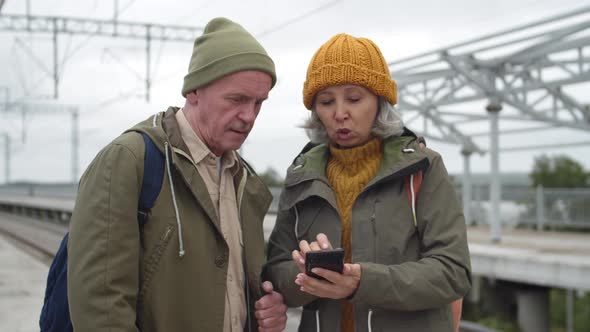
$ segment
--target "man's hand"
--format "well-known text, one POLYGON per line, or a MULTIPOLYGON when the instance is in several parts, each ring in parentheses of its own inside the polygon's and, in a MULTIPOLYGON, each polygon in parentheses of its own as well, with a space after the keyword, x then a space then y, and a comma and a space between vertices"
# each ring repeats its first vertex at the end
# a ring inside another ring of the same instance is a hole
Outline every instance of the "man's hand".
POLYGON ((265 281, 262 285, 263 290, 268 293, 255 303, 255 316, 258 322, 258 332, 279 332, 284 330, 286 326, 287 318, 286 312, 287 308, 283 301, 283 296, 279 293, 273 291, 273 286, 271 282, 265 281))

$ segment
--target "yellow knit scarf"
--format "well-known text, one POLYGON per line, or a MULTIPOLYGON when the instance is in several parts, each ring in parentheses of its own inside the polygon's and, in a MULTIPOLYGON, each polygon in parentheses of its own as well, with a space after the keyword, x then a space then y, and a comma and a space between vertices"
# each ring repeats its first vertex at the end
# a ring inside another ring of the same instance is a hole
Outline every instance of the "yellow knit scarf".
MULTIPOLYGON (((382 157, 382 140, 374 138, 368 142, 361 146, 345 149, 340 149, 330 145, 331 156, 327 166, 327 176, 335 194, 336 198, 342 225, 342 236, 341 240, 342 246, 345 251, 345 262, 351 263, 351 232, 350 228, 351 221, 352 207, 357 197, 369 181, 374 178, 379 168, 382 157)), ((342 332, 354 332, 354 310, 353 305, 349 302, 343 299, 341 314, 342 332)))

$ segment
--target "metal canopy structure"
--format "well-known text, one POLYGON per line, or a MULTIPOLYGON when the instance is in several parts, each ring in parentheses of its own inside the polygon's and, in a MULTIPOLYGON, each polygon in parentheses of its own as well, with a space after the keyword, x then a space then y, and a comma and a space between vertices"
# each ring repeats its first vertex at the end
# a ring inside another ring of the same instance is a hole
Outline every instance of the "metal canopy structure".
MULTIPOLYGON (((590 106, 577 98, 575 89, 590 81, 590 6, 574 11, 415 56, 389 63, 392 76, 398 83, 399 93, 399 106, 407 116, 405 122, 422 135, 431 139, 461 145, 465 161, 466 179, 463 190, 464 205, 468 205, 470 197, 469 170, 469 157, 473 152, 490 153, 492 181, 490 185, 492 240, 500 241, 499 207, 500 195, 499 172, 499 135, 537 131, 559 128, 570 128, 590 134, 590 106), (476 138, 488 135, 490 139, 488 148, 483 147, 476 138), (473 132, 483 125, 488 125, 488 129, 482 132, 473 132), (507 126, 500 131, 499 120, 507 126)), ((466 219, 470 212, 466 209, 466 219)))

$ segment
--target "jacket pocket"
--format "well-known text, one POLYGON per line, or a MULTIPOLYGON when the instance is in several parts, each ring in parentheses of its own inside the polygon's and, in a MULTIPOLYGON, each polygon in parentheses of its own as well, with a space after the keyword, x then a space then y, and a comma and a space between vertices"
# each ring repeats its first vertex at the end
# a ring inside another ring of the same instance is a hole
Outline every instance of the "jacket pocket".
POLYGON ((413 223, 411 209, 407 197, 400 195, 394 195, 388 192, 387 195, 383 195, 376 201, 373 221, 373 225, 374 244, 376 248, 374 255, 375 262, 386 265, 399 264, 408 261, 417 261, 420 257, 420 253, 418 244, 419 240, 416 228, 413 223))
POLYGON ((139 292, 139 296, 143 297, 151 284, 152 278, 155 273, 158 269, 159 263, 175 232, 175 227, 169 223, 165 228, 161 235, 159 239, 151 251, 148 258, 145 260, 144 267, 142 271, 143 277, 142 284, 139 292))

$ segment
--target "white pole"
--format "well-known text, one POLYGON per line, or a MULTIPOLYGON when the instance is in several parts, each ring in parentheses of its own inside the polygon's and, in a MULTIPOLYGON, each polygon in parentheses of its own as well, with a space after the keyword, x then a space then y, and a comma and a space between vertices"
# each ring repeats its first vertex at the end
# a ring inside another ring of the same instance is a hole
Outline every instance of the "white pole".
POLYGON ((491 242, 500 242, 501 238, 500 202, 501 198, 501 187, 499 165, 499 113, 502 108, 501 104, 498 102, 490 102, 486 108, 490 118, 490 159, 491 163, 490 172, 490 218, 491 242))
POLYGON ((537 185, 536 190, 536 206, 537 222, 536 227, 538 231, 542 231, 545 221, 544 208, 545 210, 544 203, 544 199, 543 186, 541 185, 537 185))
POLYGON ((569 332, 574 332, 574 301, 573 290, 571 289, 566 289, 566 331, 569 332))
POLYGON ((465 147, 461 152, 463 156, 464 165, 462 185, 462 193, 463 211, 466 224, 470 225, 472 221, 470 212, 471 208, 472 188, 471 181, 470 158, 472 151, 465 147))

